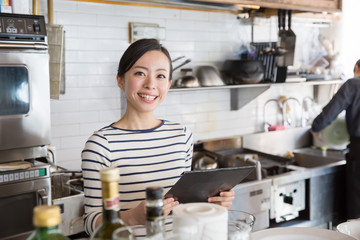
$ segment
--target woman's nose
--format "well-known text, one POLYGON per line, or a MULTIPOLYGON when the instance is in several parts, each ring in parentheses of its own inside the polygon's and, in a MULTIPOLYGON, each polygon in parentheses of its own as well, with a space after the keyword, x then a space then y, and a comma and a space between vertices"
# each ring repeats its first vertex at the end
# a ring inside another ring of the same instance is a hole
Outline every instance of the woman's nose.
POLYGON ((155 88, 156 81, 155 77, 151 76, 148 76, 145 81, 144 86, 145 87, 149 89, 151 89, 155 88))

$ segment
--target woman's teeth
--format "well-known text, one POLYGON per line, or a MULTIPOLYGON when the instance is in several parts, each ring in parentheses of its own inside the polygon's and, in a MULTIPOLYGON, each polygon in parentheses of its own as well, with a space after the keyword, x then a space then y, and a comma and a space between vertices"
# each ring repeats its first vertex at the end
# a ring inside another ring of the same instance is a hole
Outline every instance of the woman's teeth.
POLYGON ((148 95, 139 94, 139 96, 146 99, 147 100, 153 100, 157 97, 148 95))

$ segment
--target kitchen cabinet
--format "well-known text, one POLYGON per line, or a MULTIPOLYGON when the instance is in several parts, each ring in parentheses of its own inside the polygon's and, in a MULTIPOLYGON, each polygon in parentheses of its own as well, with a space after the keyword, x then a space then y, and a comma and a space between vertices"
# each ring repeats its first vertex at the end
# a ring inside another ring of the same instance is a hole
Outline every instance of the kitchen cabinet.
POLYGON ((315 0, 317 1, 311 0, 197 0, 200 1, 205 2, 220 3, 229 4, 252 5, 257 5, 264 8, 287 9, 321 12, 325 11, 332 12, 340 12, 342 9, 342 0, 315 0))
POLYGON ((342 80, 321 80, 317 81, 313 81, 284 83, 266 83, 250 84, 234 85, 218 86, 210 87, 188 88, 176 88, 170 89, 170 92, 193 91, 215 90, 222 89, 229 89, 230 93, 230 102, 232 111, 238 110, 247 104, 261 94, 272 87, 278 87, 285 86, 289 85, 294 86, 294 84, 303 85, 309 85, 314 87, 314 100, 317 102, 325 101, 324 96, 327 98, 332 97, 339 87, 343 82, 342 80))

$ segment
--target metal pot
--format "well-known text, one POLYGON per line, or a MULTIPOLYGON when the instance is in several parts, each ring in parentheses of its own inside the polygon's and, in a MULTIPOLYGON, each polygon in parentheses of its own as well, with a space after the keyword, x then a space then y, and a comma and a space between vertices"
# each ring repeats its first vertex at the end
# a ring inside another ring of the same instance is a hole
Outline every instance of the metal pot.
POLYGON ((175 80, 173 86, 173 87, 178 88, 187 88, 196 87, 200 87, 199 80, 194 76, 190 75, 186 75, 186 76, 181 77, 175 80))
POLYGON ((197 170, 214 169, 218 167, 218 158, 219 158, 216 154, 206 150, 202 150, 200 151, 196 151, 193 153, 192 170, 197 170))
POLYGON ((226 60, 223 66, 223 70, 224 74, 228 76, 231 82, 227 82, 230 84, 252 83, 257 83, 263 80, 264 76, 265 68, 263 64, 263 61, 259 60, 226 60))
POLYGON ((192 75, 192 69, 190 68, 185 68, 181 69, 181 71, 183 74, 183 76, 175 80, 172 86, 172 87, 177 88, 187 88, 196 87, 200 87, 200 85, 199 81, 196 76, 192 75))
POLYGON ((205 66, 199 66, 196 71, 196 74, 195 74, 199 80, 201 86, 207 87, 212 86, 221 86, 225 85, 225 84, 222 79, 221 80, 220 74, 216 67, 208 65, 203 65, 205 66))

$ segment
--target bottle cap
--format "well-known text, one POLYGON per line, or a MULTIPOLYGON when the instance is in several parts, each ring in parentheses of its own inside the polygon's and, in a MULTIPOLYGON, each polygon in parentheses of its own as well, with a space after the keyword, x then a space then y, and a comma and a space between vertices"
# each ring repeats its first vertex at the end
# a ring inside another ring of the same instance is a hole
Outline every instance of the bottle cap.
POLYGON ((146 198, 149 199, 162 199, 163 197, 163 188, 161 187, 150 187, 146 188, 146 198))
POLYGON ((49 205, 39 205, 41 206, 36 206, 33 211, 33 222, 34 226, 39 227, 47 227, 56 226, 60 224, 61 220, 61 216, 60 207, 55 205, 47 206, 49 205))
POLYGON ((100 180, 104 182, 110 182, 119 181, 120 177, 119 169, 117 168, 111 168, 107 169, 104 169, 100 170, 100 180))

